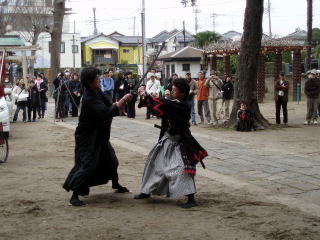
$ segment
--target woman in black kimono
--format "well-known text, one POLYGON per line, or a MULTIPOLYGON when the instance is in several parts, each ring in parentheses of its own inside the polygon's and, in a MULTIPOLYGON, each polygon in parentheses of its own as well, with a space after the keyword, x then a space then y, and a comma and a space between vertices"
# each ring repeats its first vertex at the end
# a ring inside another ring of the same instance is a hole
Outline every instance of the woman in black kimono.
POLYGON ((63 186, 68 191, 72 190, 73 192, 70 203, 75 206, 81 206, 85 204, 84 202, 79 200, 79 196, 88 195, 90 187, 98 185, 105 184, 112 179, 112 188, 118 190, 118 192, 128 192, 129 190, 119 184, 117 171, 118 161, 114 150, 109 141, 112 118, 118 115, 124 108, 126 103, 132 99, 130 94, 124 96, 119 102, 112 104, 105 98, 103 93, 100 88, 99 70, 95 68, 90 67, 83 69, 81 76, 81 82, 85 89, 82 101, 81 113, 79 118, 79 122, 75 134, 75 164, 68 176, 63 186))
POLYGON ((241 102, 240 104, 240 108, 237 113, 237 119, 236 130, 239 131, 253 131, 255 130, 254 119, 253 113, 247 108, 247 104, 245 102, 241 102))
POLYGON ((135 196, 135 199, 142 199, 149 198, 151 194, 164 195, 174 198, 184 196, 188 196, 188 201, 181 206, 184 208, 189 208, 197 206, 194 196, 196 189, 194 181, 194 177, 196 173, 196 164, 200 162, 204 168, 202 161, 208 154, 191 135, 189 122, 191 114, 191 109, 186 101, 190 90, 189 85, 184 79, 177 79, 173 81, 172 94, 172 98, 154 98, 146 94, 144 87, 140 87, 139 92, 142 99, 138 107, 148 107, 155 116, 162 118, 162 123, 160 136, 158 142, 148 155, 143 176, 140 194, 135 196))

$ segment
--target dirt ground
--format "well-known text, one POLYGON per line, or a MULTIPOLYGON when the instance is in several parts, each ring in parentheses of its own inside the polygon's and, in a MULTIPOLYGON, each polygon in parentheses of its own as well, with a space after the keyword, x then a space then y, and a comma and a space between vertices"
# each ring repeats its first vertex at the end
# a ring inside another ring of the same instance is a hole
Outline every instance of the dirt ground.
POLYGON ((184 199, 173 200, 162 197, 153 197, 148 200, 133 200, 133 194, 138 193, 144 164, 144 156, 119 148, 115 148, 120 162, 119 174, 121 183, 131 189, 134 193, 122 194, 114 193, 110 184, 93 188, 89 197, 84 200, 89 204, 84 207, 77 208, 68 205, 70 194, 64 191, 61 186, 73 163, 74 140, 73 131, 45 121, 41 121, 37 123, 17 123, 12 126, 12 135, 9 141, 10 145, 10 155, 7 163, 0 165, 0 239, 75 239, 79 240, 93 239, 208 239, 213 240, 236 239, 240 240, 247 239, 258 240, 262 239, 315 240, 320 239, 320 218, 309 216, 298 211, 279 204, 264 201, 256 196, 251 195, 242 189, 235 190, 207 178, 197 176, 198 195, 199 207, 188 210, 181 209, 179 205, 184 199))

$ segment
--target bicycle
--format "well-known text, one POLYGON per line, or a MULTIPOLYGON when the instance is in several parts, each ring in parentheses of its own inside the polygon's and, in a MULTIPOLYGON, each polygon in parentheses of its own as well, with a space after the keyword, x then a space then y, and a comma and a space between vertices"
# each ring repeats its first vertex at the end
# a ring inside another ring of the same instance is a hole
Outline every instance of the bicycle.
POLYGON ((0 163, 5 163, 7 161, 9 153, 9 150, 8 139, 5 133, 4 131, 3 133, 3 127, 1 122, 0 124, 0 163))

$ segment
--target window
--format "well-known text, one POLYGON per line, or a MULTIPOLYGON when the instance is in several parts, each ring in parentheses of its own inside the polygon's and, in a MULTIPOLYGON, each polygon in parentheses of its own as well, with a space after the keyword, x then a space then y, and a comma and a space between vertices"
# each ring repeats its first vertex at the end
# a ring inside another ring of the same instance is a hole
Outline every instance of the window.
POLYGON ((129 49, 123 49, 123 53, 129 53, 129 49))
POLYGON ((175 74, 175 64, 171 64, 171 76, 174 72, 175 74))
MULTIPOLYGON (((60 53, 65 53, 65 42, 61 42, 60 49, 60 53)), ((51 41, 49 41, 49 53, 51 53, 51 41)))
POLYGON ((72 53, 78 53, 79 51, 78 45, 72 45, 72 53))
POLYGON ((185 71, 190 71, 190 64, 182 64, 182 70, 185 71))

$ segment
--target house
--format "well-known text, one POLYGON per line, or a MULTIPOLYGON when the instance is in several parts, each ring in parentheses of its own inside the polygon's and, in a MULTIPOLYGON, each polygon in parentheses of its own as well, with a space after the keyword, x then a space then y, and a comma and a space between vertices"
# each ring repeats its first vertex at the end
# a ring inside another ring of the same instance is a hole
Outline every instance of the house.
POLYGON ((200 63, 203 51, 203 50, 199 49, 189 46, 187 46, 177 51, 160 56, 158 60, 163 61, 164 70, 166 79, 167 78, 169 78, 173 73, 177 73, 179 77, 184 77, 184 75, 188 72, 190 72, 192 77, 195 78, 198 76, 198 72, 201 71, 201 67, 200 63))
POLYGON ((305 43, 303 42, 307 41, 307 31, 303 30, 299 29, 301 28, 297 28, 296 27, 295 32, 291 33, 288 35, 284 37, 284 38, 293 40, 298 41, 302 43, 305 43))
POLYGON ((81 42, 82 48, 82 62, 84 65, 103 66, 112 66, 118 64, 138 64, 142 63, 142 46, 141 44, 142 40, 141 36, 126 36, 117 32, 115 32, 108 35, 101 33, 97 35, 85 38, 83 38, 81 42))
POLYGON ((241 40, 242 37, 242 33, 241 33, 234 31, 229 31, 221 35, 221 40, 226 41, 237 41, 241 40))
POLYGON ((153 37, 148 39, 147 44, 147 50, 146 48, 147 55, 151 55, 153 54, 159 49, 163 42, 166 42, 165 46, 160 55, 164 55, 181 49, 187 46, 192 44, 194 40, 193 36, 187 31, 185 31, 185 35, 183 30, 179 30, 175 29, 170 32, 169 32, 165 30, 161 32, 153 37))

